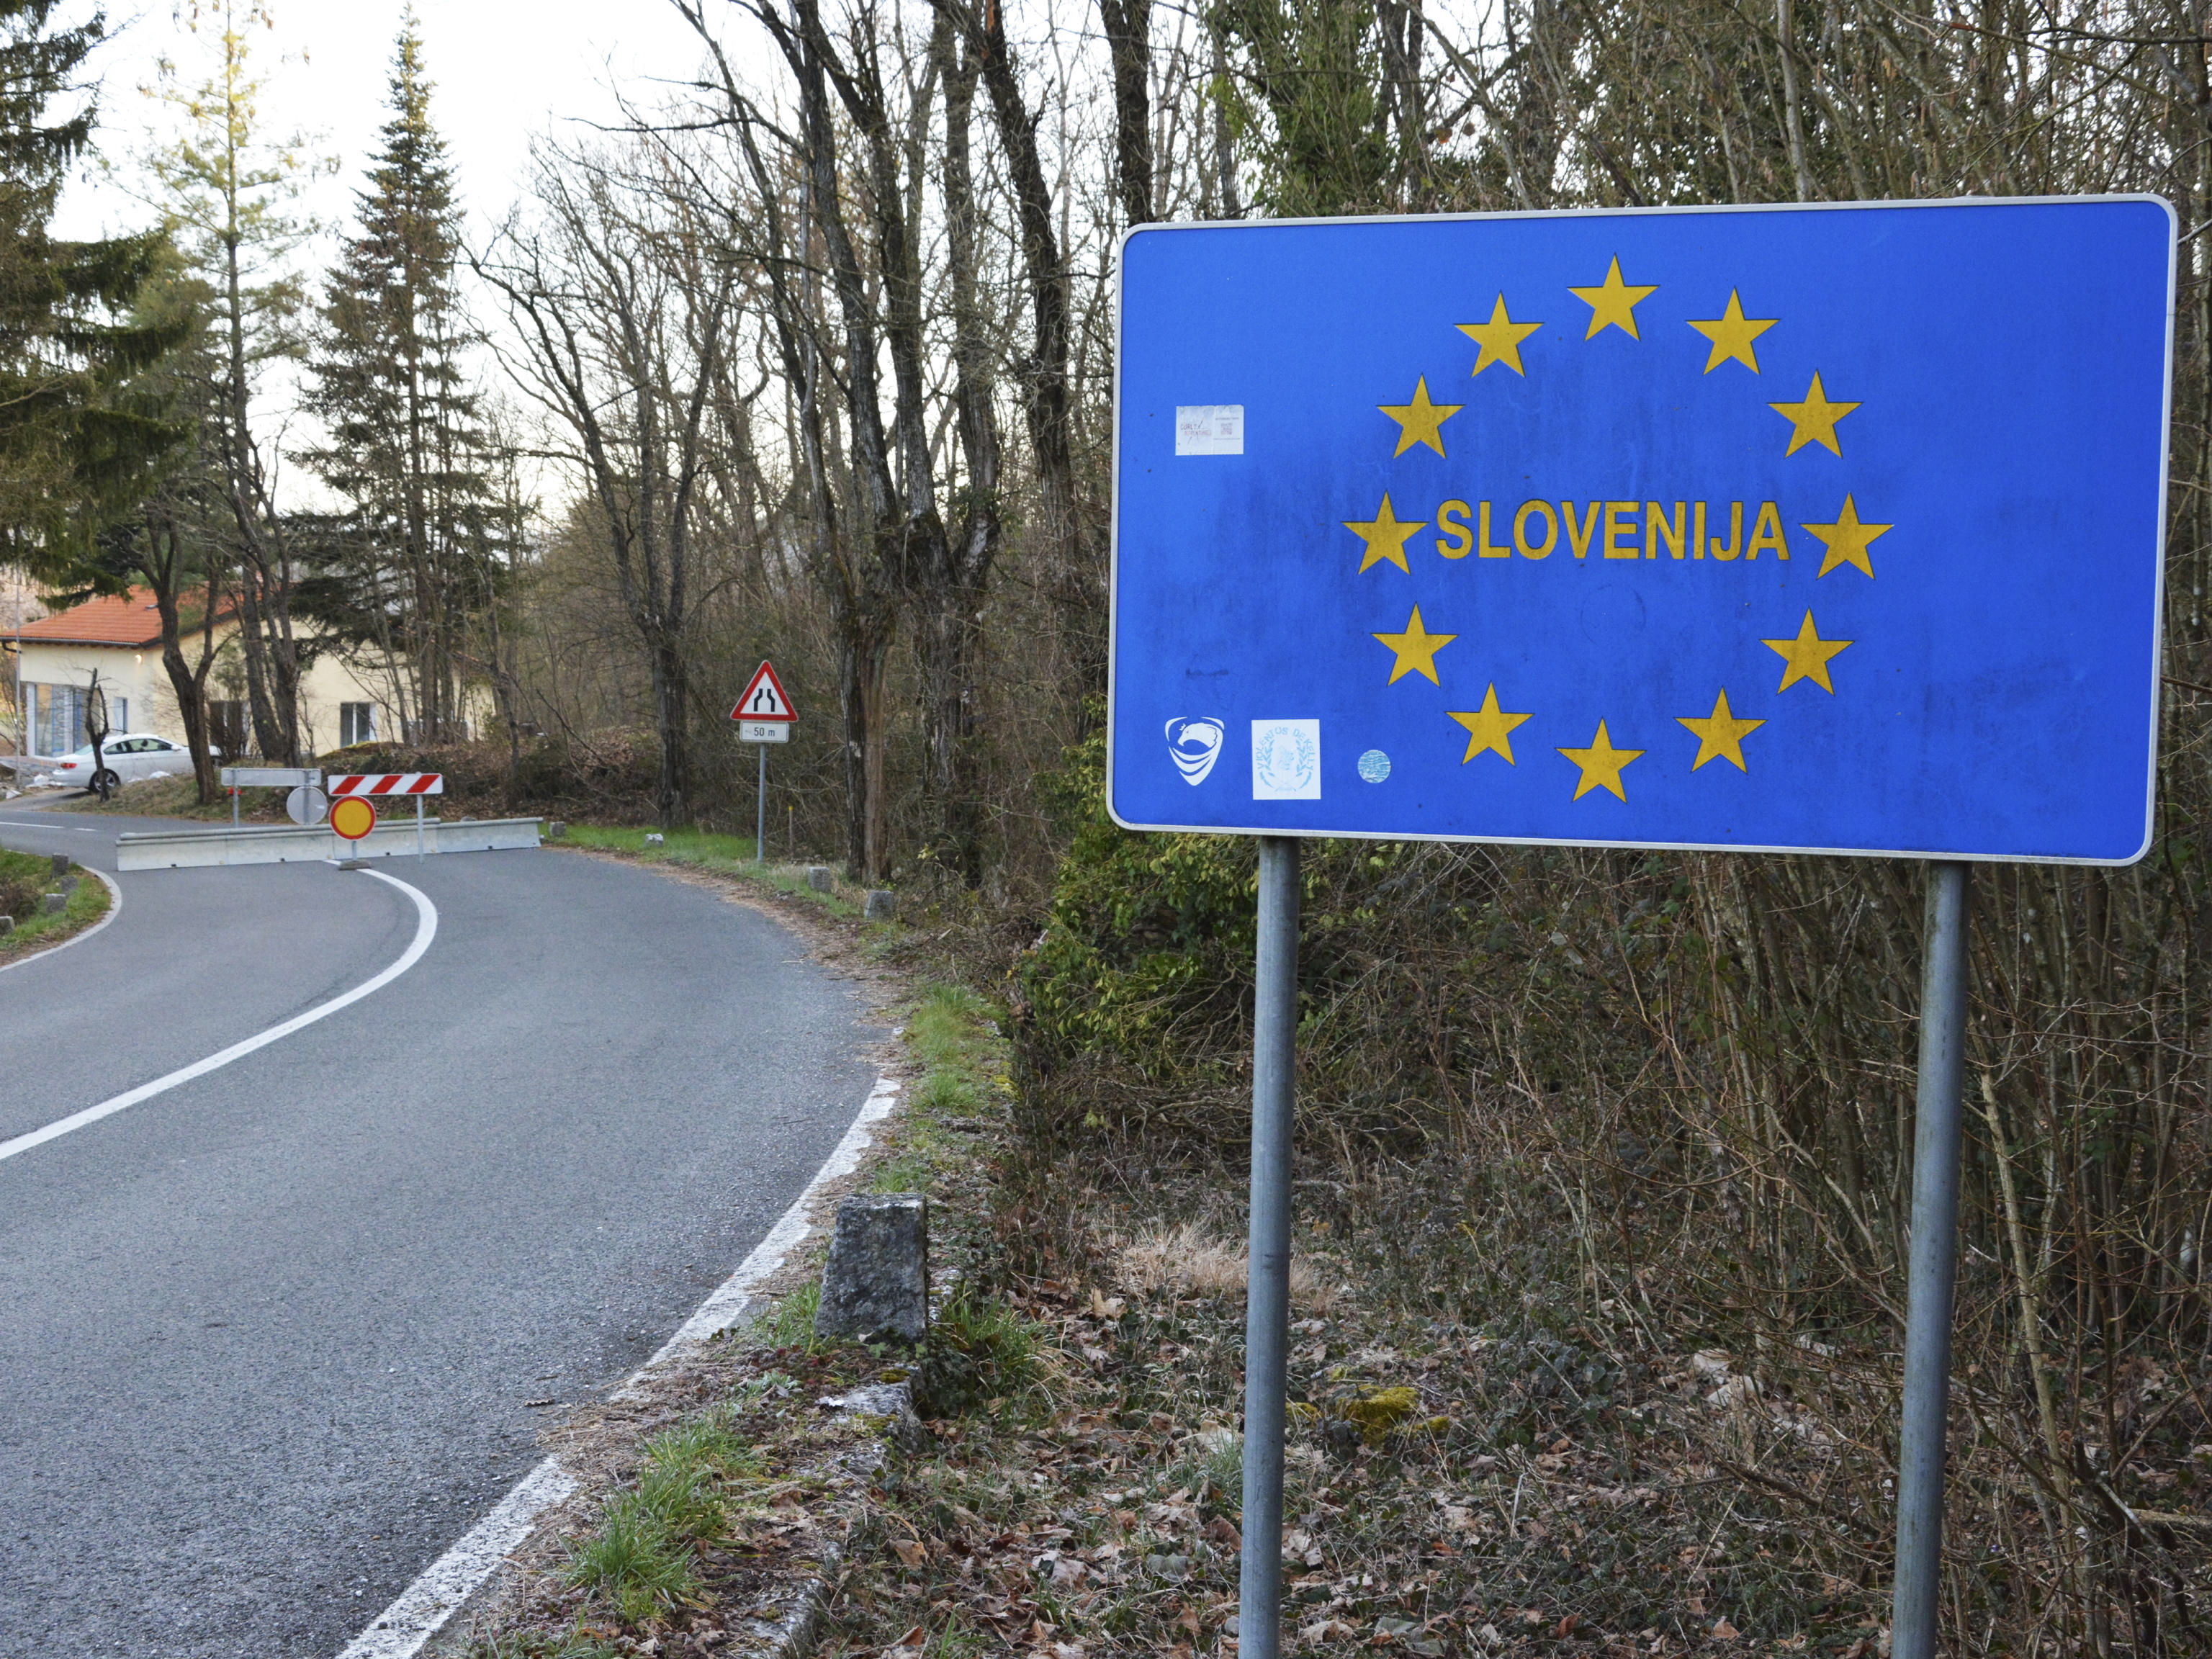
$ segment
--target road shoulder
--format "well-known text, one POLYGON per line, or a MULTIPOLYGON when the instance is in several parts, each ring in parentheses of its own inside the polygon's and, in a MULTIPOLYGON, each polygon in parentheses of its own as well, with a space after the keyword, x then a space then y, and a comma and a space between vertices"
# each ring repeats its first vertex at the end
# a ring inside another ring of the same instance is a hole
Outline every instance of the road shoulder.
MULTIPOLYGON (((510 1498, 537 1482, 524 1540, 501 1546, 503 1559, 447 1613, 433 1599, 439 1626, 425 1638, 419 1632, 425 1589, 452 1576, 437 1562, 345 1651, 348 1659, 477 1653, 507 1638, 530 1638, 557 1626, 566 1641, 604 1603, 620 1614, 623 1596, 570 1582, 580 1552, 589 1552, 640 1476, 665 1460, 668 1444, 735 1433, 747 1449, 738 1469, 728 1472, 730 1522, 695 1564, 732 1627, 756 1651, 783 1651, 809 1623, 879 1449, 878 1421, 867 1413, 823 1409, 817 1401, 880 1380, 873 1355, 824 1348, 811 1338, 811 1297, 836 1200, 891 1177, 913 1180, 915 1134, 897 1105, 900 1078, 911 1069, 903 1044, 875 1054, 884 1074, 841 1146, 762 1245, 684 1328, 726 1321, 726 1328, 701 1341, 678 1337, 606 1399, 578 1404, 540 1440, 548 1457, 510 1498)), ((775 921, 820 968, 851 983, 872 1009, 897 1012, 912 994, 911 977, 884 959, 898 929, 860 922, 848 904, 826 904, 740 875, 600 848, 568 848, 588 858, 640 866, 775 921)))
POLYGON ((80 942, 108 924, 120 910, 123 897, 119 887, 105 873, 72 861, 65 876, 53 877, 48 855, 0 851, 0 902, 4 902, 5 890, 19 883, 42 899, 47 892, 60 891, 66 895, 63 909, 58 914, 47 914, 42 906, 15 919, 13 927, 0 937, 0 971, 22 965, 70 944, 80 942))

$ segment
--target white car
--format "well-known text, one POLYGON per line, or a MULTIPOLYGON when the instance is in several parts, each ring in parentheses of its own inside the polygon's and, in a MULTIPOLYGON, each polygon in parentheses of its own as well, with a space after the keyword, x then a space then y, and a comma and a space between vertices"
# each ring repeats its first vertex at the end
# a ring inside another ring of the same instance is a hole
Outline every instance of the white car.
MULTIPOLYGON (((185 746, 155 734, 125 733, 107 738, 102 744, 100 757, 109 785, 142 781, 158 773, 188 775, 192 771, 190 751, 185 746)), ((99 787, 91 746, 88 744, 44 763, 47 781, 64 786, 92 789, 99 787)))

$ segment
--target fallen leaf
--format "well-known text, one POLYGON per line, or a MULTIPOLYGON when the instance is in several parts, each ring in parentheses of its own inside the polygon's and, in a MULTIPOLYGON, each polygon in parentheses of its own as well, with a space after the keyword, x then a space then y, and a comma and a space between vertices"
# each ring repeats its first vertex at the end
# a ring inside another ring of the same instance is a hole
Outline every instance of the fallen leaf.
POLYGON ((1126 1301, 1120 1297, 1108 1297, 1094 1288, 1090 1296, 1090 1311, 1095 1318, 1115 1318, 1122 1315, 1126 1309, 1126 1301))
POLYGON ((1711 1635, 1717 1640, 1734 1640, 1741 1634, 1723 1615, 1712 1627, 1711 1635))
POLYGON ((905 1650, 919 1650, 926 1644, 926 1633, 923 1626, 916 1625, 884 1651, 894 1654, 905 1650))
POLYGON ((1569 1613, 1561 1619, 1553 1631, 1554 1638, 1563 1639, 1571 1636, 1581 1622, 1579 1614, 1569 1613))
POLYGON ((892 1539, 890 1542, 892 1549, 904 1565, 909 1567, 920 1567, 924 1564, 927 1555, 926 1548, 917 1540, 892 1539))

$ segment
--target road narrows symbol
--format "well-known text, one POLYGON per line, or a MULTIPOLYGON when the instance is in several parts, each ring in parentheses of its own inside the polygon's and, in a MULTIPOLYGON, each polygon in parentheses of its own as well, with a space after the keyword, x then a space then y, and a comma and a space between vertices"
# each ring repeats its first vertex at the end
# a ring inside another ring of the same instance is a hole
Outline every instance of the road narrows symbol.
POLYGON ((795 712, 770 662, 763 661, 748 683, 729 716, 732 720, 795 722, 795 712))

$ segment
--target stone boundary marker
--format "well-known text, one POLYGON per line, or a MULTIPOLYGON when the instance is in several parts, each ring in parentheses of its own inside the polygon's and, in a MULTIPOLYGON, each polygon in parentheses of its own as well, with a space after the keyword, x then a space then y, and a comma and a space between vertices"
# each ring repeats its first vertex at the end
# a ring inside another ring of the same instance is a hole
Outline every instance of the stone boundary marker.
POLYGON ((927 1202, 920 1194, 854 1194, 839 1200, 815 1323, 817 1334, 828 1339, 896 1340, 913 1345, 926 1337, 928 1325, 927 1202))

